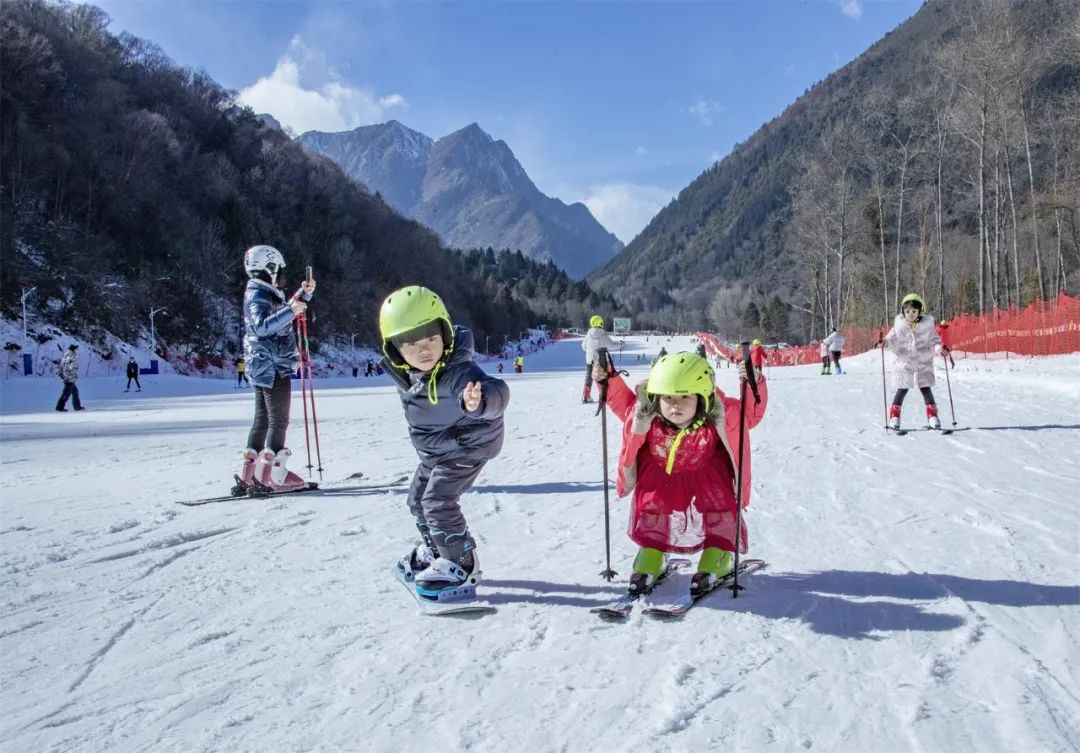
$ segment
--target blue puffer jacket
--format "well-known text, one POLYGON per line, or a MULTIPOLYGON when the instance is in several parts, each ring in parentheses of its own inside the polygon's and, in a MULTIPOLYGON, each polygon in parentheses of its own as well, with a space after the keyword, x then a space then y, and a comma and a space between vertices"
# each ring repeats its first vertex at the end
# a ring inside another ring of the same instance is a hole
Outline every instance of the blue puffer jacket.
POLYGON ((434 389, 430 383, 431 374, 422 374, 395 365, 388 359, 383 360, 398 388, 412 441, 423 463, 430 465, 449 459, 485 461, 495 457, 502 448, 504 433, 503 415, 509 401, 509 389, 505 382, 488 375, 473 362, 473 335, 469 329, 454 327, 454 348, 432 372, 435 376, 434 389), (466 412, 460 400, 467 383, 481 382, 483 398, 477 412, 466 412))
POLYGON ((247 284, 244 297, 244 347, 248 380, 257 387, 271 388, 276 376, 290 376, 297 370, 299 363, 296 337, 292 325, 295 315, 287 303, 284 293, 264 281, 252 278, 247 284))

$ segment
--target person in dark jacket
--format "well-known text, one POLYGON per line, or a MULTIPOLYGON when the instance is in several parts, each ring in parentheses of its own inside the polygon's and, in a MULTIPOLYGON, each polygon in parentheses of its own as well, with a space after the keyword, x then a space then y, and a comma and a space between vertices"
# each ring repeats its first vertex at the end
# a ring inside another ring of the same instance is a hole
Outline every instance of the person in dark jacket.
POLYGON ((290 300, 279 288, 283 281, 277 276, 286 265, 282 254, 272 246, 258 245, 245 251, 244 264, 249 277, 244 296, 244 354, 247 378, 255 388, 255 415, 243 455, 243 463, 234 492, 239 495, 255 483, 273 490, 288 490, 303 487, 305 482, 296 474, 286 468, 291 453, 285 446, 290 411, 292 375, 299 366, 296 335, 293 326, 294 319, 304 312, 315 288, 315 281, 306 281, 290 300))
POLYGON ((506 382, 488 375, 474 363, 473 335, 469 329, 453 326, 442 299, 432 291, 421 286, 409 286, 393 292, 382 304, 379 321, 387 370, 398 388, 411 439, 420 460, 409 489, 408 504, 423 540, 398 562, 399 576, 414 584, 419 597, 439 602, 472 597, 480 576, 475 543, 460 507, 459 498, 475 481, 485 464, 501 451, 504 433, 503 415, 510 398, 506 382))
POLYGON ((137 388, 136 392, 141 392, 141 385, 139 382, 139 366, 132 355, 127 363, 126 370, 127 384, 125 392, 129 392, 130 390, 132 380, 134 380, 137 388))
POLYGON ((61 360, 59 368, 59 375, 64 384, 63 392, 56 405, 56 411, 66 412, 66 401, 71 397, 74 410, 78 411, 85 410, 81 402, 76 382, 78 377, 79 362, 76 344, 70 344, 66 353, 61 360))

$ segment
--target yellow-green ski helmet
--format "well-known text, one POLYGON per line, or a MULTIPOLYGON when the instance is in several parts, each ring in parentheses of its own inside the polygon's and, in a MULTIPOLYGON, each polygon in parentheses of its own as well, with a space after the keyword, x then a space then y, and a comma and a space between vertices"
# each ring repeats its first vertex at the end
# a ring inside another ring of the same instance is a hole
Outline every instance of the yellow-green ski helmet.
POLYGON ((604 321, 602 317, 598 315, 593 315, 589 321, 590 327, 595 327, 604 328, 604 321))
POLYGON ((678 352, 661 357, 651 368, 646 388, 647 392, 652 395, 684 395, 695 394, 701 396, 704 402, 704 409, 707 413, 711 409, 715 391, 715 380, 714 371, 705 358, 693 352, 678 352))
POLYGON ((915 293, 909 293, 902 299, 901 306, 901 311, 907 304, 912 303, 916 304, 920 312, 921 313, 925 313, 925 304, 923 298, 919 295, 915 293))
POLYGON ((379 325, 383 352, 394 365, 403 365, 404 361, 396 347, 390 342, 391 338, 397 337, 435 322, 441 325, 444 347, 448 353, 453 348, 454 340, 453 328, 447 309, 441 298, 431 290, 425 287, 415 285, 402 288, 391 293, 382 303, 379 314, 379 325))

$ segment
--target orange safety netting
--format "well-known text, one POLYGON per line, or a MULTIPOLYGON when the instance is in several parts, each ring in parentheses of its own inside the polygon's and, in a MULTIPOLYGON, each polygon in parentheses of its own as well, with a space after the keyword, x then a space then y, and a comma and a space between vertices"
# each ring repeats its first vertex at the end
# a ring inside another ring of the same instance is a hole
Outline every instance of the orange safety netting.
MULTIPOLYGON (((1010 355, 1031 356, 1053 355, 1080 352, 1080 299, 1063 293, 1052 301, 1037 301, 1022 309, 1011 307, 1007 310, 997 310, 981 315, 960 315, 939 326, 943 342, 957 357, 1003 353, 1007 359, 1010 355)), ((768 364, 772 366, 820 363, 820 343, 768 350, 768 364)), ((850 328, 844 331, 846 353, 860 353, 871 349, 888 328, 850 328)), ((697 333, 710 352, 732 358, 735 354, 708 333, 697 333)))

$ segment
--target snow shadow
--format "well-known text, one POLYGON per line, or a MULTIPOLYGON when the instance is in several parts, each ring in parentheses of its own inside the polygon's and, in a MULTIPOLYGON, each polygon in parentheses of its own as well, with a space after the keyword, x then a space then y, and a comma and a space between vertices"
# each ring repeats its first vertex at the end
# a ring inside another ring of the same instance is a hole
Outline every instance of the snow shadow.
POLYGON ((1045 585, 1013 580, 981 580, 943 574, 915 573, 895 574, 867 571, 830 570, 806 574, 755 574, 741 582, 746 588, 736 600, 728 592, 711 596, 697 607, 720 611, 747 612, 770 618, 803 620, 817 633, 839 637, 880 640, 879 631, 943 631, 958 628, 966 621, 960 616, 929 611, 927 601, 937 602, 952 597, 965 601, 1017 607, 1036 606, 1080 606, 1080 587, 1045 585))
POLYGON ((0 430, 0 443, 23 441, 119 437, 146 437, 156 435, 229 430, 237 431, 242 424, 234 419, 217 419, 178 421, 124 421, 113 419, 107 422, 86 422, 78 419, 87 414, 73 413, 77 418, 69 424, 58 422, 48 423, 6 422, 0 430))
POLYGON ((485 600, 495 604, 523 603, 583 607, 591 608, 603 605, 618 597, 625 589, 610 585, 589 586, 580 584, 557 583, 535 580, 484 579, 483 583, 485 600), (507 589, 519 589, 530 593, 516 593, 504 591, 490 591, 494 588, 507 589), (598 598, 588 598, 588 594, 596 595, 598 598), (575 592, 583 596, 568 595, 575 592))
MULTIPOLYGON (((604 486, 602 482, 550 482, 546 483, 512 485, 500 485, 494 484, 474 486, 470 491, 479 492, 538 494, 576 493, 602 490, 604 486)), ((609 486, 614 496, 614 483, 610 482, 609 486)))
POLYGON ((1042 424, 1044 425, 1021 426, 986 426, 972 427, 980 431, 1016 430, 1035 431, 1061 429, 1072 430, 1076 430, 1080 429, 1080 424, 1042 424))

